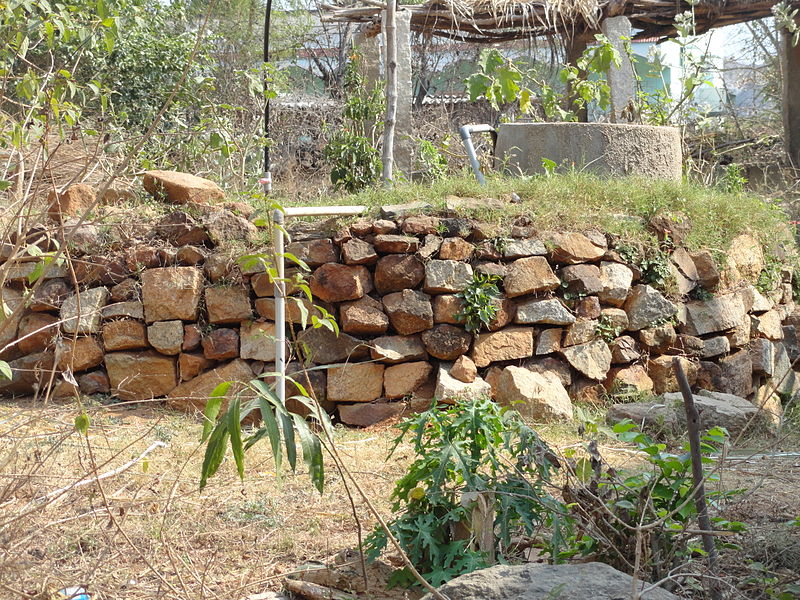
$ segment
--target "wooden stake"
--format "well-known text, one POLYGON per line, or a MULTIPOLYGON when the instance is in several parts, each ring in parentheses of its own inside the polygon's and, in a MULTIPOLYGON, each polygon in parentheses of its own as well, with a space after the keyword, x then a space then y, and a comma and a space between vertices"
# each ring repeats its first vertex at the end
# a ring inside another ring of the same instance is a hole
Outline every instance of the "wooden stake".
POLYGON ((383 181, 385 186, 391 186, 393 181, 394 145, 394 139, 398 98, 397 89, 397 43, 396 20, 396 0, 390 0, 384 13, 385 22, 384 28, 386 43, 386 108, 382 159, 383 165, 383 181))

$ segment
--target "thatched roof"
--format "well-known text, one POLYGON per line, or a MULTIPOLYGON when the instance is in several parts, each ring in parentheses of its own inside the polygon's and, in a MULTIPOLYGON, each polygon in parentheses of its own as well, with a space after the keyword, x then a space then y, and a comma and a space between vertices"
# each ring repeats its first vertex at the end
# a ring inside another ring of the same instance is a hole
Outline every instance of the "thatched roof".
MULTIPOLYGON (((402 5, 403 9, 411 12, 411 28, 415 31, 465 41, 490 43, 561 34, 568 35, 589 35, 598 31, 600 22, 606 17, 624 15, 630 19, 637 38, 668 37, 675 35, 674 19, 676 15, 693 9, 686 0, 427 0, 421 5, 402 5)), ((701 0, 693 7, 698 34, 716 27, 767 17, 778 0, 701 0)), ((363 4, 355 6, 324 5, 323 20, 368 23, 378 23, 380 12, 386 5, 377 0, 362 0, 363 4)))

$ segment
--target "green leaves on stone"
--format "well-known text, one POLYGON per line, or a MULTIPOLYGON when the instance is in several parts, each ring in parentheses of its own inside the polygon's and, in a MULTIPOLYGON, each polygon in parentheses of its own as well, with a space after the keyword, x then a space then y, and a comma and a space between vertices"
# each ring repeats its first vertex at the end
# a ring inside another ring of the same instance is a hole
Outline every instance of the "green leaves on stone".
POLYGON ((465 329, 471 333, 477 333, 494 319, 498 311, 501 298, 500 292, 496 282, 499 281, 499 277, 492 275, 486 275, 479 273, 475 273, 472 279, 467 285, 464 290, 456 295, 462 300, 463 308, 455 317, 463 321, 465 329))

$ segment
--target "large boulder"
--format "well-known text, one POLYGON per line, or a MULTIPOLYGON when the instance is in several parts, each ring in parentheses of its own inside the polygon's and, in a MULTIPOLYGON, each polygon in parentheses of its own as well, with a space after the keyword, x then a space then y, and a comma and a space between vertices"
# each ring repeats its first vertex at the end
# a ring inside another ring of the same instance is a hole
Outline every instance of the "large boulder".
POLYGON ((472 382, 464 382, 457 379, 451 374, 453 363, 448 363, 442 362, 439 367, 434 397, 438 400, 447 403, 479 398, 483 396, 492 396, 492 388, 490 384, 480 377, 476 377, 472 382))
POLYGON ((486 366, 493 362, 531 357, 533 353, 534 332, 532 328, 526 327, 510 327, 495 332, 483 333, 475 336, 471 357, 479 369, 486 366))
POLYGON ((143 182, 145 190, 158 200, 165 200, 173 204, 185 204, 190 203, 213 204, 224 199, 225 195, 222 189, 215 183, 209 180, 189 174, 173 171, 154 170, 145 172, 143 182))
POLYGON ((166 395, 176 387, 177 382, 176 359, 152 351, 142 352, 113 352, 105 355, 105 363, 111 386, 122 400, 135 401, 145 400, 166 395))
POLYGON ((525 417, 538 421, 555 421, 570 420, 572 416, 572 404, 566 390, 556 374, 549 372, 539 373, 520 367, 510 366, 503 369, 498 382, 496 393, 496 399, 499 404, 507 406, 517 411, 525 417))
MULTIPOLYGON (((170 408, 187 411, 194 409, 203 410, 214 389, 221 383, 229 381, 233 384, 227 395, 228 399, 243 389, 253 377, 252 369, 244 360, 236 359, 226 364, 204 373, 175 387, 168 395, 167 404, 170 408)), ((225 410, 224 404, 220 412, 225 410)))
POLYGON ((195 267, 170 267, 145 270, 141 275, 142 289, 142 297, 146 322, 176 320, 193 321, 197 320, 203 287, 203 273, 195 267))
POLYGON ((331 368, 328 373, 327 388, 327 400, 334 402, 370 402, 380 397, 383 391, 384 365, 369 362, 365 363, 354 363, 344 366, 331 368))
POLYGON ((432 305, 429 296, 422 292, 405 289, 399 292, 394 292, 383 297, 383 306, 391 324, 395 331, 402 335, 411 335, 429 329, 434 326, 432 305))
POLYGON ((339 302, 359 299, 369 291, 364 284, 365 278, 369 278, 369 274, 364 266, 350 266, 331 262, 323 265, 316 269, 312 275, 309 284, 312 294, 316 297, 327 302, 339 302))
MULTIPOLYGON (((631 577, 603 563, 585 563, 552 565, 539 563, 530 563, 514 566, 500 565, 472 572, 456 578, 437 589, 450 600, 559 600, 563 599, 586 600, 618 600, 631 597, 632 591, 651 587, 649 583, 641 581, 634 582, 631 577)), ((679 597, 661 588, 657 587, 640 594, 640 600, 679 600, 679 597)), ((420 600, 433 600, 433 595, 427 594, 420 600)))
POLYGON ((686 333, 700 336, 712 333, 724 331, 739 326, 746 317, 747 309, 743 295, 738 291, 718 296, 706 301, 698 301, 686 303, 687 322, 684 329, 686 333))
POLYGON ((629 323, 628 330, 635 331, 649 327, 654 324, 672 317, 677 313, 677 307, 663 296, 659 291, 647 285, 637 285, 630 293, 624 304, 624 309, 628 316, 629 323))
POLYGON ((612 364, 612 353, 607 344, 602 340, 598 339, 590 342, 574 346, 563 348, 561 352, 571 366, 589 378, 598 381, 604 380, 612 364))
POLYGON ((69 296, 62 304, 60 312, 63 331, 68 334, 92 334, 98 331, 101 318, 101 310, 105 305, 108 299, 109 293, 105 287, 98 287, 85 290, 76 295, 69 296))

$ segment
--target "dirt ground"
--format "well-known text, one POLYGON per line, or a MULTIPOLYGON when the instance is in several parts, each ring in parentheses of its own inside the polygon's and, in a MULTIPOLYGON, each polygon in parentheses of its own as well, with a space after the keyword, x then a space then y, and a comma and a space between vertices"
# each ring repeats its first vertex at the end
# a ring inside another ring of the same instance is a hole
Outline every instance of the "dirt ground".
MULTIPOLYGON (((87 438, 74 429, 77 406, 0 402, 0 598, 51 599, 57 589, 79 585, 89 590, 94 600, 157 598, 244 600, 281 587, 282 578, 308 561, 325 561, 358 544, 358 532, 341 476, 330 468, 326 471, 326 490, 321 496, 314 490, 305 471, 276 473, 267 446, 258 444, 246 454, 246 478, 241 482, 230 459, 202 492, 198 487, 202 455, 200 419, 166 411, 158 405, 89 405, 91 424, 87 438), (139 456, 156 442, 161 443, 123 472, 114 472, 139 456), (112 475, 78 488, 74 483, 106 473, 112 475)), ((733 459, 724 470, 723 485, 749 490, 726 509, 726 518, 747 521, 751 530, 737 540, 743 549, 722 556, 726 571, 741 581, 742 597, 765 598, 769 582, 749 565, 752 560, 780 573, 784 583, 800 571, 800 538, 785 525, 800 514, 800 457, 733 459)), ((385 460, 396 431, 390 424, 363 430, 336 428, 336 442, 349 468, 383 516, 390 516, 389 493, 411 457, 409 445, 401 445, 391 460, 385 460)), ((561 451, 581 443, 573 427, 542 428, 541 435, 561 451)), ((622 444, 612 442, 599 448, 605 459, 616 466, 634 466, 641 460, 622 444)), ((412 600, 418 595, 400 590, 387 593, 378 582, 361 598, 412 600)), ((356 511, 365 536, 375 523, 363 502, 356 498, 356 511)))

